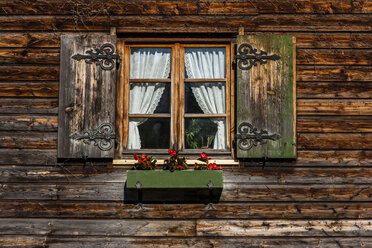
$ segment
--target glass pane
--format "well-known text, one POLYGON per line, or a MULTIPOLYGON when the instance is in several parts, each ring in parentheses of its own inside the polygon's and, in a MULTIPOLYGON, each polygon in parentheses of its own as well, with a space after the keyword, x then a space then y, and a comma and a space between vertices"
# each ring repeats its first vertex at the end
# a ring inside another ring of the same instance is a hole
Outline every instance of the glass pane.
POLYGON ((168 149, 170 146, 170 118, 130 118, 129 121, 128 149, 168 149))
POLYGON ((217 114, 226 113, 226 88, 225 83, 185 83, 185 113, 194 113, 217 114))
POLYGON ((131 48, 130 65, 130 79, 163 79, 170 78, 171 64, 171 48, 131 48))
POLYGON ((226 123, 225 118, 185 118, 185 145, 186 149, 226 149, 226 123))
POLYGON ((185 48, 185 78, 195 79, 216 78, 225 78, 226 72, 225 52, 226 48, 215 48, 208 47, 204 48, 185 48))
POLYGON ((129 114, 142 114, 165 113, 170 113, 170 95, 171 87, 169 83, 130 83, 129 114))

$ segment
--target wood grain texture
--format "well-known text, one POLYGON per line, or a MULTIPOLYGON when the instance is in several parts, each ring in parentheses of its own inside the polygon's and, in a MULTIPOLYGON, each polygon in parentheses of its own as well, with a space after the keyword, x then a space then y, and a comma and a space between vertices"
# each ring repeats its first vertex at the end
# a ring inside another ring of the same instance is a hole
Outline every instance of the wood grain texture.
POLYGON ((23 150, 15 149, 0 149, 0 164, 27 165, 27 166, 38 165, 42 164, 45 165, 53 165, 57 164, 57 153, 56 149, 49 150, 29 149, 21 149, 23 150))
POLYGON ((298 162, 297 160, 298 165, 305 165, 318 167, 319 166, 331 166, 329 165, 338 166, 368 166, 372 165, 372 151, 364 150, 337 150, 319 151, 321 150, 313 151, 305 150, 303 151, 298 151, 298 162))
POLYGON ((372 65, 372 50, 360 49, 361 50, 355 49, 334 49, 330 50, 326 49, 297 49, 297 64, 300 65, 372 65))
POLYGON ((372 4, 367 1, 350 2, 345 0, 329 2, 321 1, 312 1, 306 0, 294 2, 288 1, 275 2, 265 1, 251 1, 247 2, 227 1, 190 1, 186 2, 182 1, 163 2, 159 2, 152 0, 148 0, 124 2, 109 1, 83 2, 65 2, 56 0, 50 1, 44 1, 40 0, 31 2, 13 1, 3 1, 0 5, 2 10, 1 15, 17 14, 32 15, 51 15, 87 13, 91 15, 246 15, 269 14, 273 13, 282 14, 348 14, 352 13, 367 14, 372 12, 372 4))
POLYGON ((366 66, 362 67, 360 66, 297 66, 297 75, 296 80, 299 81, 342 81, 346 82, 355 81, 359 81, 363 82, 368 81, 372 81, 372 66, 366 66))
POLYGON ((18 49, 13 48, 9 49, 0 49, 0 65, 10 64, 42 64, 55 65, 59 65, 59 51, 56 49, 18 49))
MULTIPOLYGON (((59 96, 58 127, 58 158, 81 158, 85 155, 90 158, 113 158, 114 154, 115 139, 105 140, 88 141, 72 139, 71 135, 89 130, 93 132, 99 128, 102 124, 107 123, 112 125, 111 133, 115 134, 116 90, 116 62, 112 60, 113 70, 103 70, 97 61, 90 64, 83 60, 78 61, 71 58, 75 54, 86 54, 88 50, 95 50, 100 48, 104 44, 109 43, 115 47, 113 53, 116 53, 116 36, 102 35, 92 35, 88 36, 76 35, 63 35, 61 38, 61 71, 59 96), (105 149, 100 148, 98 143, 101 143, 105 149)), ((106 131, 110 132, 107 127, 103 127, 98 131, 102 132, 106 131)))
POLYGON ((177 248, 190 247, 210 248, 211 247, 234 248, 240 248, 249 245, 255 247, 276 247, 281 246, 291 248, 314 247, 321 247, 336 248, 349 246, 354 247, 366 246, 367 247, 372 245, 372 238, 368 237, 318 237, 314 238, 308 237, 276 237, 274 238, 266 237, 190 237, 186 238, 182 237, 104 237, 80 236, 65 237, 59 236, 14 235, 13 235, 0 236, 0 245, 7 247, 11 247, 50 246, 58 248, 73 247, 71 248, 84 247, 100 248, 103 247, 110 248, 123 247, 134 248, 141 247, 145 248, 162 247, 173 247, 177 248))
POLYGON ((60 40, 60 33, 33 33, 27 32, 15 33, 9 32, 11 33, 0 33, 0 47, 8 47, 29 48, 42 47, 59 48, 60 40))
POLYGON ((353 116, 360 115, 372 115, 372 100, 368 99, 335 99, 337 100, 329 99, 297 99, 297 115, 330 115, 334 116, 339 115, 349 115, 353 116))
POLYGON ((367 99, 372 97, 372 83, 368 82, 298 82, 296 86, 297 92, 297 98, 321 98, 346 99, 351 98, 355 99, 362 98, 367 98, 367 99))
POLYGON ((372 133, 349 133, 345 134, 335 133, 318 133, 314 134, 308 133, 302 133, 297 136, 297 146, 299 150, 339 150, 337 149, 346 150, 350 150, 357 149, 355 150, 366 149, 364 150, 372 149, 372 133))
POLYGON ((12 98, 0 98, 0 113, 3 114, 51 114, 56 115, 58 112, 58 100, 54 98, 44 99, 43 98, 39 99, 34 99, 20 98, 16 99, 12 98))
POLYGON ((33 66, 29 65, 21 66, 6 66, 2 65, 4 66, 0 66, 0 81, 28 81, 33 80, 42 81, 46 80, 47 81, 57 81, 59 76, 59 66, 33 66))
POLYGON ((7 149, 53 149, 57 148, 57 137, 56 133, 37 132, 6 132, 2 131, 0 134, 0 148, 7 149))
POLYGON ((244 27, 246 32, 260 31, 273 32, 283 31, 281 32, 301 31, 318 32, 322 31, 327 32, 366 32, 372 30, 372 19, 371 15, 366 15, 361 18, 357 15, 344 14, 336 15, 313 15, 309 14, 297 15, 278 15, 272 14, 253 16, 242 16, 238 15, 230 16, 219 16, 219 19, 212 16, 191 15, 183 16, 132 16, 128 15, 124 16, 91 16, 88 14, 75 19, 73 15, 50 16, 0 16, 0 21, 2 24, 0 31, 54 31, 58 32, 63 31, 109 31, 112 26, 118 27, 117 32, 154 32, 158 31, 189 32, 224 32, 235 33, 240 26, 244 27))
POLYGON ((297 131, 301 133, 319 132, 324 133, 355 133, 372 132, 372 116, 300 116, 297 120, 297 131))
POLYGON ((331 203, 277 203, 221 203, 215 204, 216 210, 209 210, 205 204, 145 204, 144 209, 136 210, 135 204, 126 204, 119 202, 92 202, 70 201, 59 202, 51 201, 30 201, 26 202, 21 200, 19 201, 3 201, 0 205, 0 218, 68 218, 121 219, 193 219, 230 219, 234 218, 239 219, 284 219, 288 220, 293 219, 367 219, 372 217, 372 205, 370 202, 331 203))
POLYGON ((324 48, 328 49, 337 48, 343 48, 345 49, 352 48, 358 49, 363 48, 372 48, 372 35, 369 33, 339 33, 333 34, 317 32, 316 31, 312 34, 297 34, 296 36, 297 44, 297 48, 324 48))
POLYGON ((57 126, 58 120, 56 116, 28 116, 22 115, 24 116, 0 116, 0 131, 41 131, 48 132, 52 131, 57 132, 57 126))
POLYGON ((43 81, 39 82, 8 82, 0 83, 0 97, 51 97, 55 98, 58 97, 58 82, 52 81, 48 82, 43 81))

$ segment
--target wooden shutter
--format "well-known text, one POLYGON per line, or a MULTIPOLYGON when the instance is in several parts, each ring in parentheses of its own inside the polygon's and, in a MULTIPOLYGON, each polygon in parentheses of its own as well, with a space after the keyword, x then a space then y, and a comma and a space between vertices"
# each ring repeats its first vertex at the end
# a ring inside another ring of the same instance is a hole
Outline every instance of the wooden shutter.
POLYGON ((58 158, 113 158, 115 146, 115 103, 116 69, 118 59, 116 53, 116 36, 100 34, 92 35, 61 35, 60 70, 59 105, 58 126, 58 158))
POLYGON ((294 53, 294 39, 289 36, 257 36, 239 35, 237 38, 237 53, 235 57, 237 72, 237 120, 235 140, 237 145, 237 158, 296 158, 295 139, 295 112, 294 53))

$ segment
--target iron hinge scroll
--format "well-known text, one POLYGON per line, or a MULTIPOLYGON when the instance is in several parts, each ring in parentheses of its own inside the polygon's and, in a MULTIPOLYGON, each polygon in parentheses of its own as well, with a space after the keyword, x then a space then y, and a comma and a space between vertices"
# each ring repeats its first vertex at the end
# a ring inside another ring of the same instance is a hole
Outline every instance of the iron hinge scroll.
POLYGON ((91 64, 94 62, 98 62, 100 66, 103 70, 109 70, 113 69, 115 64, 114 60, 116 60, 117 64, 121 64, 121 59, 119 55, 115 54, 115 49, 113 45, 109 43, 104 43, 100 48, 96 49, 96 52, 93 51, 93 49, 88 50, 85 55, 83 54, 76 54, 72 56, 72 60, 73 59, 78 61, 84 58, 86 63, 91 64))
POLYGON ((241 70, 250 70, 253 66, 257 66, 257 62, 261 63, 262 64, 266 64, 268 59, 269 60, 278 60, 281 58, 278 54, 267 55, 267 52, 260 50, 260 53, 257 53, 257 49, 255 49, 249 44, 244 43, 239 46, 238 50, 238 54, 234 56, 234 61, 241 70))
POLYGON ((102 124, 98 126, 99 127, 93 130, 85 130, 81 132, 77 132, 72 134, 69 138, 76 140, 82 140, 86 144, 91 144, 91 142, 94 142, 94 145, 99 147, 98 148, 103 151, 107 151, 111 149, 113 147, 116 136, 113 126, 111 123, 102 123, 102 124))
POLYGON ((280 139, 281 137, 280 135, 275 133, 269 135, 267 130, 263 130, 261 129, 260 131, 251 124, 247 122, 244 122, 239 125, 237 132, 235 136, 235 140, 237 140, 237 145, 241 150, 245 151, 250 150, 253 146, 257 146, 259 144, 257 143, 266 144, 268 140, 270 140, 275 141, 280 139))

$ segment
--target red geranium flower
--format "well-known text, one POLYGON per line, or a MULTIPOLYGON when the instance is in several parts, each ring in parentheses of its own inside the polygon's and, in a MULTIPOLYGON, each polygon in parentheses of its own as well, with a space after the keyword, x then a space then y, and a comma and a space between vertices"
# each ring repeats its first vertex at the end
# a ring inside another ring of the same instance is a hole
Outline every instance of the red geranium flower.
POLYGON ((135 160, 138 160, 140 158, 136 155, 138 154, 134 154, 133 156, 135 160))
POLYGON ((203 152, 200 154, 200 158, 204 159, 208 159, 208 158, 205 152, 203 152))
POLYGON ((182 169, 182 165, 178 165, 178 168, 182 169))
POLYGON ((176 150, 168 150, 168 152, 172 158, 174 155, 176 155, 177 151, 176 153, 176 150))

